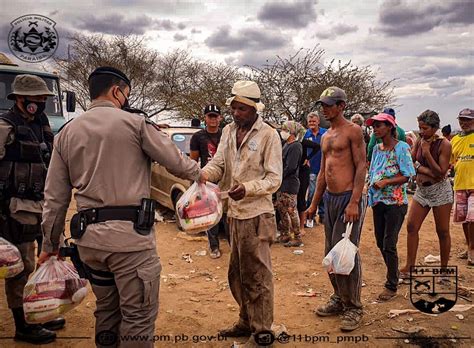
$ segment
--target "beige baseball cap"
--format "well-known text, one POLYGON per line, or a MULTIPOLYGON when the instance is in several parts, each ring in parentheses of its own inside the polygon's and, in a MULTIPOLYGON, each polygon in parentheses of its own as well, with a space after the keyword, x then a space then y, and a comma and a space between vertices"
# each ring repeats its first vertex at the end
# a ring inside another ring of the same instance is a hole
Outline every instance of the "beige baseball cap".
POLYGON ((26 74, 21 75, 16 76, 12 85, 12 93, 8 94, 7 99, 11 100, 15 100, 15 95, 26 96, 55 96, 55 94, 49 90, 47 86, 45 81, 40 77, 34 75, 26 74))

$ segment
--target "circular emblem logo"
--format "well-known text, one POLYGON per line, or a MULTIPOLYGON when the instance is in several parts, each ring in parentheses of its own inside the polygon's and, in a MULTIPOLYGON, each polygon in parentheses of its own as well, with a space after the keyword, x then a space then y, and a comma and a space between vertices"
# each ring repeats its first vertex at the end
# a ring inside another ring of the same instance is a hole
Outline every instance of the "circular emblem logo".
POLYGON ((112 331, 108 330, 104 330, 97 333, 95 339, 96 344, 103 346, 111 346, 116 344, 118 340, 118 337, 116 333, 112 331))
POLYGON ((255 334, 254 339, 257 344, 257 345, 264 346, 268 346, 272 345, 275 340, 275 337, 272 331, 266 330, 265 330, 255 334))
POLYGON ((55 52, 59 43, 58 34, 55 28, 56 23, 49 18, 39 15, 26 15, 16 19, 11 22, 12 27, 8 37, 10 51, 19 59, 26 62, 41 62, 51 57, 55 52))

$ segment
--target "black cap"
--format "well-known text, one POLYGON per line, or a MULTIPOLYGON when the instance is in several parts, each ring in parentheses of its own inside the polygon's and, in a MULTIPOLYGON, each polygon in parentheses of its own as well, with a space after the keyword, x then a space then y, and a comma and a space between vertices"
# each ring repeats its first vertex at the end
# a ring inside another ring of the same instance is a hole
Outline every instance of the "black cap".
POLYGON ((221 111, 219 107, 217 105, 211 104, 209 105, 207 105, 204 109, 204 115, 211 113, 212 114, 221 115, 221 111))
POLYGON ((131 83, 128 77, 121 71, 120 70, 113 67, 103 66, 104 67, 99 67, 94 70, 89 76, 88 80, 90 80, 93 76, 100 75, 112 75, 122 80, 123 81, 131 88, 131 83))

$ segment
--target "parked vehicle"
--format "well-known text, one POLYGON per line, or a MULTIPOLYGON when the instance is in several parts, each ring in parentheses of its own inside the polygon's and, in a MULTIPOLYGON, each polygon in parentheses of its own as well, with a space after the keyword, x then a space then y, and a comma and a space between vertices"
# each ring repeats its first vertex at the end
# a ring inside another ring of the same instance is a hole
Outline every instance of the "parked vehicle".
MULTIPOLYGON (((181 196, 190 186, 192 182, 188 180, 184 180, 177 177, 168 172, 165 168, 157 163, 152 163, 151 190, 151 197, 156 200, 162 205, 170 209, 174 210, 177 202, 181 196)), ((162 129, 162 131, 169 135, 171 139, 184 154, 189 155, 190 151, 190 141, 193 134, 201 129, 200 128, 182 127, 172 127, 162 129)))
POLYGON ((20 67, 12 62, 4 55, 0 53, 0 115, 6 112, 13 106, 14 102, 6 98, 11 91, 12 84, 16 76, 22 74, 29 74, 41 77, 46 83, 49 89, 56 95, 47 99, 45 113, 48 117, 53 133, 56 134, 58 130, 66 121, 65 114, 62 101, 63 97, 66 99, 66 112, 74 112, 76 101, 74 92, 65 91, 63 96, 61 93, 60 81, 60 77, 55 74, 33 69, 20 67))

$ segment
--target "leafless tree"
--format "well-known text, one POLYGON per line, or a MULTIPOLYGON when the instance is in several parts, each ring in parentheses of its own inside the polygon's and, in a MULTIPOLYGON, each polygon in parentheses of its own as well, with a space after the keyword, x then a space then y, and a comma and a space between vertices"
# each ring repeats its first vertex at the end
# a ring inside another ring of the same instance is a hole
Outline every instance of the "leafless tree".
POLYGON ((136 107, 151 112, 155 112, 163 108, 166 109, 166 103, 159 103, 155 95, 158 67, 161 59, 157 52, 146 48, 142 39, 136 36, 117 36, 107 39, 99 35, 86 36, 82 35, 77 35, 70 38, 71 42, 68 57, 56 58, 55 62, 64 83, 68 90, 75 91, 79 106, 85 110, 89 102, 88 83, 88 76, 95 68, 106 65, 115 67, 125 72, 130 79, 133 87, 130 99, 130 103, 136 107))
POLYGON ((374 110, 379 110, 393 100, 393 94, 392 81, 379 82, 375 72, 369 67, 358 67, 349 62, 344 64, 339 61, 336 65, 334 59, 327 67, 322 63, 325 52, 317 46, 310 50, 301 49, 295 54, 287 58, 277 57, 273 64, 267 64, 262 67, 249 66, 251 72, 248 76, 258 82, 262 90, 263 100, 266 106, 263 116, 267 119, 279 123, 284 119, 300 121, 314 108, 314 104, 324 89, 330 86, 337 86, 346 90, 348 101, 345 113, 348 117, 357 112, 366 114, 374 110))

